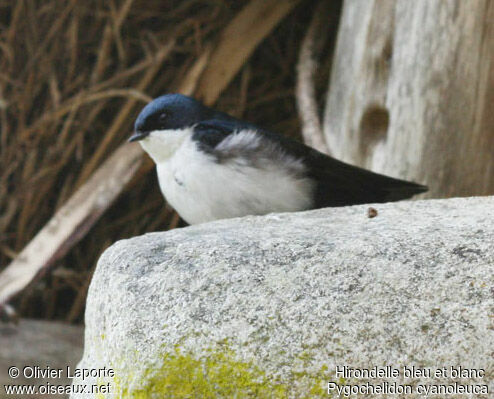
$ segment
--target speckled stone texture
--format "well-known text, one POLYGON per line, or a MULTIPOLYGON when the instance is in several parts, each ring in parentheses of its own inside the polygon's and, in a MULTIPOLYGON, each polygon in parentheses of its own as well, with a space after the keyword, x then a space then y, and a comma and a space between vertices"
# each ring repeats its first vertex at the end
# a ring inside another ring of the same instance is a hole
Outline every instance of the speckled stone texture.
MULTIPOLYGON (((315 384, 322 387, 321 397, 329 397, 325 387, 330 380, 336 381, 335 367, 411 366, 435 368, 455 365, 486 370, 482 379, 461 379, 463 384, 485 384, 494 393, 494 197, 418 201, 371 205, 379 212, 375 218, 368 218, 368 206, 321 209, 315 211, 225 220, 159 233, 153 233, 117 242, 101 256, 90 287, 86 312, 85 352, 79 367, 94 368, 113 367, 118 377, 116 390, 129 392, 147 385, 154 371, 160 369, 164 354, 178 349, 196 359, 205 359, 213 352, 227 347, 229 356, 259 370, 266 380, 282 384, 286 397, 308 397, 315 384)), ((360 380, 344 379, 347 384, 382 381, 412 384, 461 381, 453 379, 400 378, 360 380)), ((481 395, 457 395, 461 397, 489 397, 481 395)), ((364 395, 360 397, 390 397, 375 395, 364 395)), ((84 381, 95 384, 95 378, 84 381)))

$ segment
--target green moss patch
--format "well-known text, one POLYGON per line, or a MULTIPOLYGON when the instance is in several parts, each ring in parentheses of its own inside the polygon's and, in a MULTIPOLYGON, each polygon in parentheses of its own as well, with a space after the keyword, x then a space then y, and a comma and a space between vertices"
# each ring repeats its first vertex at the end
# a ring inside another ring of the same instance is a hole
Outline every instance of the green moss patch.
POLYGON ((117 391, 124 397, 139 399, 150 398, 215 398, 221 397, 230 398, 234 397, 239 398, 285 398, 287 389, 285 385, 272 383, 259 368, 251 364, 236 360, 233 352, 229 350, 218 352, 210 351, 209 355, 200 360, 187 353, 182 353, 179 348, 172 353, 163 354, 163 362, 160 369, 147 372, 144 378, 145 382, 144 386, 129 393, 127 388, 119 389, 117 384, 117 391))
MULTIPOLYGON (((231 349, 209 350, 207 355, 201 358, 197 358, 191 353, 186 353, 177 348, 173 352, 162 355, 162 364, 159 370, 154 369, 145 372, 141 387, 130 390, 125 383, 118 378, 115 379, 115 386, 117 397, 138 399, 159 398, 257 398, 287 398, 292 393, 297 390, 292 383, 276 381, 257 366, 251 363, 239 361, 231 349)), ((304 376, 297 372, 292 376, 295 384, 302 377, 309 377, 310 383, 306 395, 296 397, 328 397, 327 392, 323 389, 324 381, 328 381, 323 369, 317 376, 304 376)))

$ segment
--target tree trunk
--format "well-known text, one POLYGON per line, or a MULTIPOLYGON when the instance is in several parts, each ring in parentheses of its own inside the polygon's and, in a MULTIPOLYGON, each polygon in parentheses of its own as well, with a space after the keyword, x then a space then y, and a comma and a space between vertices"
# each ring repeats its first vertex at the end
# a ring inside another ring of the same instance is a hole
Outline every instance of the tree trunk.
POLYGON ((443 197, 494 194, 494 0, 463 1, 459 0, 345 0, 324 119, 325 136, 332 153, 339 159, 393 176, 410 179, 429 185, 428 197, 443 197))

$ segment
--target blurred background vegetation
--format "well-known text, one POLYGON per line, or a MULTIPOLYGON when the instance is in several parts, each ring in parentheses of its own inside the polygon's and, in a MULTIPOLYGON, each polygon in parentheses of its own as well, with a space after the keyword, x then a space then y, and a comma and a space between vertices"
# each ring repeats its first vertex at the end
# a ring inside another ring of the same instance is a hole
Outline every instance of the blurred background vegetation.
MULTIPOLYGON (((133 0, 88 1, 66 0, 0 0, 0 271, 12 260, 99 165, 130 135, 135 117, 149 98, 175 91, 189 69, 208 46, 216 42, 221 31, 248 2, 244 0, 177 0, 155 1, 133 0)), ((157 230, 168 230, 181 224, 176 215, 165 205, 153 171, 149 173, 138 173, 118 199, 82 240, 54 265, 52 270, 39 278, 11 302, 21 317, 82 322, 87 289, 97 260, 102 251, 117 240, 157 230)), ((300 130, 295 103, 295 67, 301 43, 313 12, 315 2, 309 0, 300 2, 262 42, 219 98, 216 108, 297 138, 300 130)), ((317 96, 322 97, 326 91, 331 61, 331 50, 324 53, 315 81, 317 96)), ((334 1, 332 26, 328 20, 329 42, 333 44, 341 1, 334 1)))

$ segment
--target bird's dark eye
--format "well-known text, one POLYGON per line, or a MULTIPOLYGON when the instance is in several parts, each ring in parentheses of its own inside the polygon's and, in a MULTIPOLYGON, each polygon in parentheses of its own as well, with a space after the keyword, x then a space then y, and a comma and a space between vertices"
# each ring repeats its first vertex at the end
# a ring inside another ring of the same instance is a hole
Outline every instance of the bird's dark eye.
POLYGON ((168 118, 168 114, 167 112, 164 112, 160 113, 160 114, 158 118, 160 123, 164 123, 167 119, 168 118))

